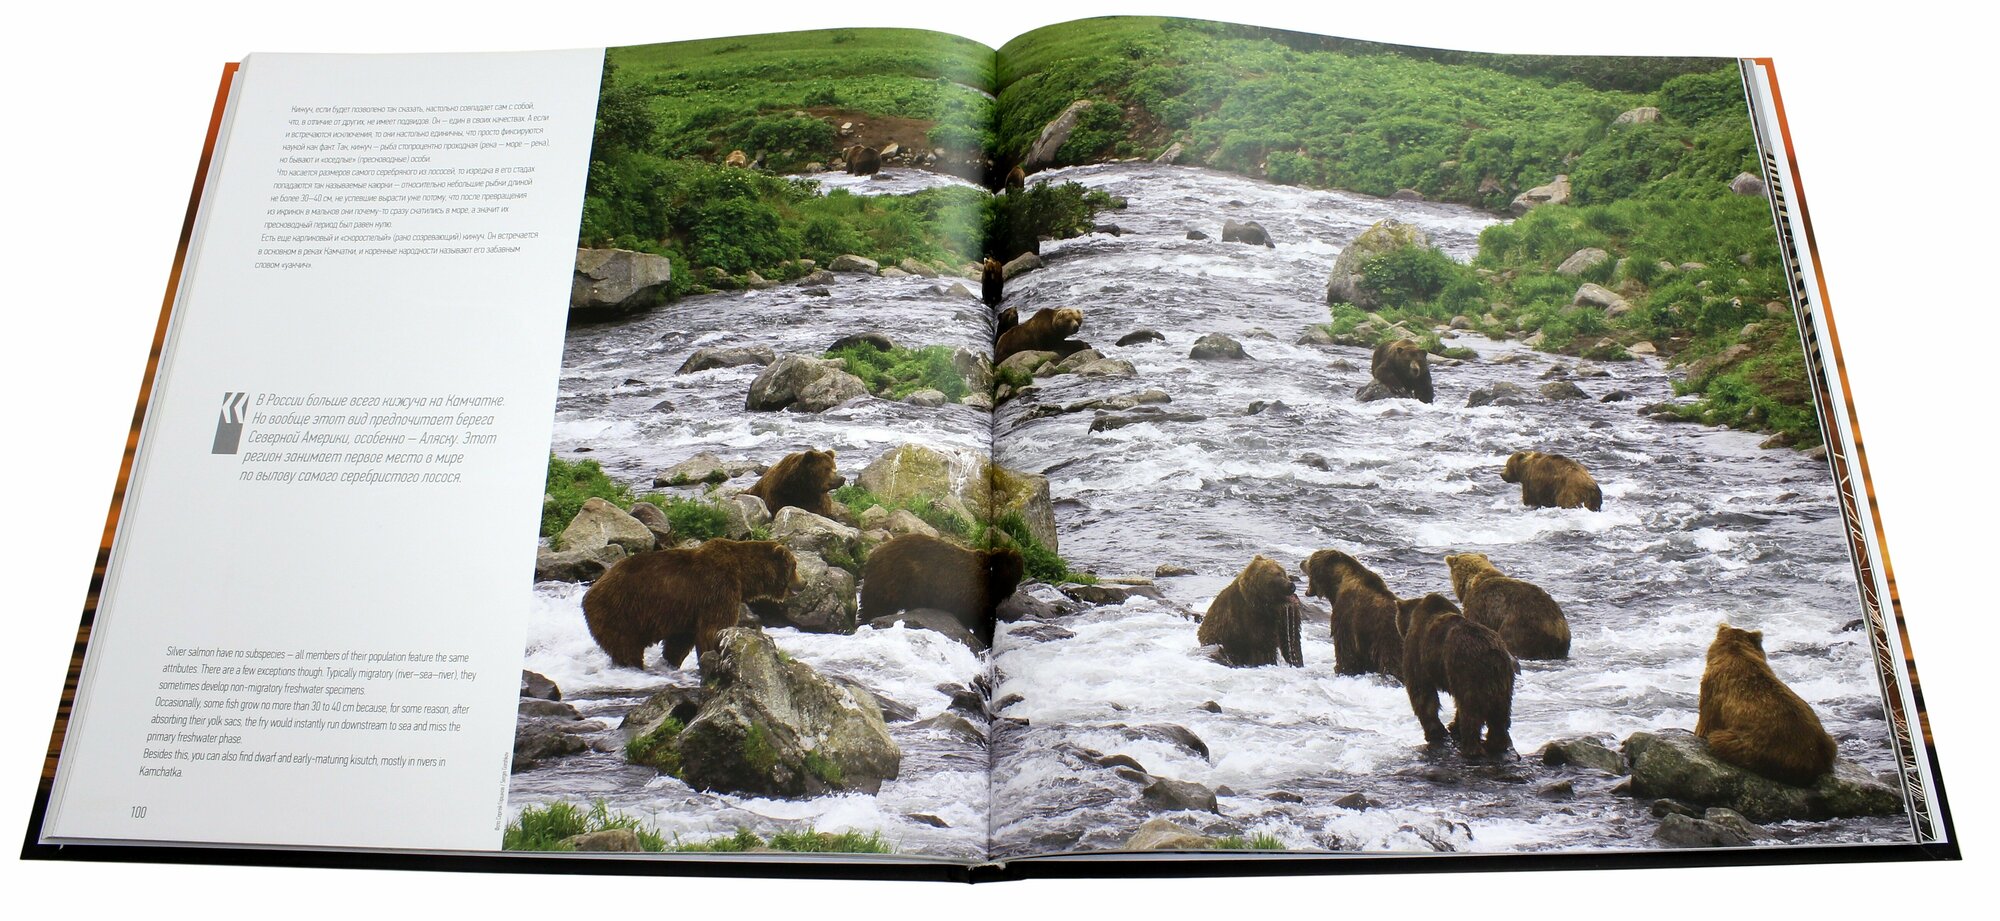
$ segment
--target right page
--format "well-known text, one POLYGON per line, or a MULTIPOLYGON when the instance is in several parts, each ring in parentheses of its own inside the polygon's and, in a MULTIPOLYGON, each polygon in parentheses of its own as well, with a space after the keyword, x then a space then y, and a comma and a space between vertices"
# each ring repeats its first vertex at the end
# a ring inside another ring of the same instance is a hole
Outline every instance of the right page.
POLYGON ((1494 56, 1377 45, 1207 22, 1116 17, 1041 28, 1001 49, 998 153, 1028 194, 1073 183, 1116 200, 1088 236, 1042 244, 1037 267, 1008 279, 1003 303, 1032 334, 1000 341, 994 457, 1001 466, 1049 477, 1065 582, 1030 585, 1002 606, 994 645, 994 858, 1120 850, 1492 852, 1912 842, 1913 825, 1842 514, 1737 60, 1494 56))

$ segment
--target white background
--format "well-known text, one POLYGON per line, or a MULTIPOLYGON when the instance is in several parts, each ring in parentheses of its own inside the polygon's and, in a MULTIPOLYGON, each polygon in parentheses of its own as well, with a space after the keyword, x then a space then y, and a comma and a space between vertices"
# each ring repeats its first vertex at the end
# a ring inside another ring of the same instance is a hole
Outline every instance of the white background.
POLYGON ((5 423, 0 479, 9 524, 0 530, 0 600, 12 724, 0 745, 0 834, 23 829, 221 64, 254 51, 408 51, 507 50, 625 44, 798 28, 903 24, 956 32, 993 44, 1041 24, 1116 12, 1177 13, 1385 41, 1507 52, 1750 55, 1775 57, 1887 533, 1958 827, 1970 859, 1954 864, 1233 880, 1034 882, 975 888, 921 884, 608 878, 579 882, 530 876, 34 863, 0 867, 9 909, 205 918, 277 910, 298 917, 449 912, 449 916, 688 914, 958 918, 1250 914, 1503 916, 1554 911, 1639 917, 1735 916, 1754 905, 1802 918, 1896 912, 1964 914, 1964 900, 1990 892, 1993 797, 1985 783, 1994 746, 1979 718, 1995 647, 1991 524, 2000 508, 1989 480, 1991 334, 1973 323, 1993 307, 1988 225, 1996 206, 1989 106, 1992 24, 1952 3, 1902 2, 1868 16, 1823 17, 1826 6, 1682 1, 1651 7, 1573 3, 1265 4, 1068 2, 851 4, 617 2, 425 4, 408 0, 330 3, 32 4, 7 14, 0 138, 0 375, 0 419, 5 423))

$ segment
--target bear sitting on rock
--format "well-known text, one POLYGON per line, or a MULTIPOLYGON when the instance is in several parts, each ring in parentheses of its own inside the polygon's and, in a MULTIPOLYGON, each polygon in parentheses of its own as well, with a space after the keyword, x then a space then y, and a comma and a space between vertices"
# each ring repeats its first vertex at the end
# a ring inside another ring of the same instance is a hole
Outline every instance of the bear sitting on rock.
POLYGON ((1065 340, 1080 329, 1084 318, 1081 309, 1065 308, 1044 308, 1027 320, 1001 334, 996 342, 994 360, 996 364, 1017 353, 1024 351, 1051 351, 1063 353, 1069 344, 1065 340))
POLYGON ((1593 511, 1601 511, 1602 493, 1593 477, 1580 463, 1561 455, 1532 451, 1520 451, 1510 456, 1502 471, 1503 482, 1521 484, 1522 505, 1531 507, 1584 508, 1593 511))
POLYGON ((1838 748, 1808 703, 1779 679, 1769 665, 1762 644, 1762 631, 1744 631, 1722 622, 1708 650, 1700 691, 1696 736, 1706 741, 1712 753, 1721 760, 1782 783, 1805 787, 1832 769, 1838 748))
POLYGON ((1512 655, 1524 659, 1563 659, 1569 655, 1570 630, 1560 606, 1547 592, 1532 583, 1506 576, 1497 569, 1484 554, 1469 553, 1445 556, 1453 586, 1468 618, 1499 633, 1512 655))
POLYGON ((1512 695, 1518 664, 1495 632, 1466 618, 1445 597, 1432 592, 1421 598, 1399 601, 1398 623, 1404 642, 1403 680, 1413 709, 1429 743, 1436 746, 1450 737, 1463 755, 1501 757, 1511 750, 1510 728, 1512 695), (1439 720, 1439 690, 1451 695, 1456 709, 1449 728, 1439 720))
POLYGON ((586 590, 582 605, 590 635, 618 667, 642 668, 645 647, 661 642, 666 666, 678 669, 691 648, 705 654, 715 650, 717 632, 737 625, 743 604, 752 601, 782 601, 797 587, 797 561, 790 550, 772 541, 738 541, 716 537, 692 549, 673 549, 644 552, 622 559, 586 590))
POLYGON ((751 487, 741 494, 760 498, 774 517, 783 507, 796 507, 817 515, 838 520, 841 510, 830 497, 830 491, 845 484, 845 478, 837 473, 835 451, 809 450, 788 455, 771 468, 751 487))
POLYGON ((890 539, 870 552, 865 565, 860 594, 860 613, 865 620, 905 611, 928 608, 947 612, 985 643, 991 643, 995 607, 1014 594, 1025 573, 1025 560, 1019 551, 1010 547, 981 550, 968 549, 941 538, 912 533, 890 539))
POLYGON ((1290 577, 1278 563, 1259 555, 1213 600, 1198 629, 1198 644, 1221 647, 1219 660, 1233 667, 1274 665, 1280 656, 1293 668, 1304 665, 1300 645, 1300 609, 1290 577))

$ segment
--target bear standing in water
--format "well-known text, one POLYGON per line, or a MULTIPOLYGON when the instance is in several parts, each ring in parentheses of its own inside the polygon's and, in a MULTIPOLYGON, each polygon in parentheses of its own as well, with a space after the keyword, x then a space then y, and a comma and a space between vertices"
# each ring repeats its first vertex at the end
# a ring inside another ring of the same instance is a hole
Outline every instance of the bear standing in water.
POLYGON ((1357 399, 1363 402, 1392 398, 1413 398, 1425 403, 1432 403, 1434 395, 1427 354, 1419 344, 1406 338, 1379 344, 1371 357, 1371 382, 1356 392, 1357 399))
POLYGON ((830 491, 845 484, 845 478, 836 473, 836 457, 833 451, 811 450, 788 455, 763 475, 757 483, 742 493, 760 498, 772 516, 786 506, 796 507, 823 517, 838 519, 840 512, 829 496, 830 491))
POLYGON ((1347 553, 1329 549, 1315 552, 1301 567, 1308 578, 1307 595, 1326 599, 1332 608, 1331 631, 1335 649, 1335 673, 1339 675, 1359 675, 1373 672, 1396 677, 1402 672, 1403 642, 1397 626, 1397 600, 1381 578, 1347 553))
POLYGON ((645 647, 661 641, 665 665, 677 669, 691 649, 706 653, 716 648, 716 633, 737 624, 742 604, 751 601, 783 601, 796 586, 796 560, 790 550, 772 541, 736 541, 716 537, 693 549, 673 549, 644 552, 622 559, 586 590, 582 605, 590 635, 618 667, 642 668, 645 647))
POLYGON ((1484 554, 1470 553, 1445 556, 1452 584, 1467 617, 1497 632, 1514 656, 1526 659, 1564 659, 1569 655, 1570 630, 1561 608, 1547 592, 1532 583, 1506 576, 1497 569, 1484 554))
POLYGON ((1428 742, 1434 745, 1452 737, 1463 755, 1501 757, 1511 750, 1511 701, 1518 664, 1495 632, 1464 617, 1446 598, 1434 592, 1421 598, 1399 601, 1398 624, 1402 631, 1404 644, 1403 680, 1413 709, 1428 742), (1455 706, 1454 719, 1449 728, 1440 721, 1438 691, 1451 694, 1455 706))
POLYGON ((996 258, 988 257, 984 260, 981 271, 982 297, 985 304, 991 308, 997 308, 1003 299, 1004 277, 1004 267, 996 258))
POLYGON ((1198 629, 1198 644, 1221 647, 1220 660, 1233 667, 1274 665, 1281 655, 1289 666, 1301 667, 1303 663, 1300 647, 1300 610, 1290 578, 1279 564, 1259 555, 1213 600, 1198 629))
POLYGON ((1713 755, 1726 762, 1783 783, 1806 786, 1831 770, 1838 748, 1809 705, 1786 685, 1771 670, 1763 648, 1761 631, 1744 631, 1722 623, 1707 652, 1706 665, 1700 687, 1699 708, 1695 735, 1706 741, 1713 755))
POLYGON ((1594 511, 1601 511, 1602 493, 1594 478, 1580 463, 1561 455, 1532 451, 1520 451, 1510 456, 1502 471, 1503 482, 1521 484, 1522 505, 1531 507, 1584 508, 1594 511))
POLYGON ((985 642, 991 643, 995 606, 1013 595, 1025 573, 1025 561, 1019 551, 1009 547, 974 551, 940 538, 908 533, 890 540, 875 548, 868 556, 861 584, 860 609, 862 619, 871 619, 908 610, 926 608, 946 611, 985 642))

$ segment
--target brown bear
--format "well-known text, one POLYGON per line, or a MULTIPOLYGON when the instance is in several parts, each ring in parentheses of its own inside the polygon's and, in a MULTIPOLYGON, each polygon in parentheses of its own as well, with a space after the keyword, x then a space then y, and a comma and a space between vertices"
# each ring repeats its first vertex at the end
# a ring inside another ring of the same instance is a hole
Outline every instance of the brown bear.
POLYGON ((1214 599, 1201 622, 1197 636, 1200 646, 1221 646, 1220 661, 1233 667, 1274 665, 1280 656, 1293 668, 1304 665, 1300 645, 1300 610, 1290 578, 1279 564, 1259 555, 1214 599))
POLYGON ((1403 643, 1397 624, 1397 599, 1381 577, 1344 552, 1328 549, 1315 552, 1301 567, 1308 578, 1307 595, 1326 599, 1332 608, 1331 630, 1334 646, 1336 675, 1377 673, 1399 678, 1402 671, 1403 643))
POLYGON ((1017 307, 1008 307, 996 313, 995 324, 995 333, 996 339, 1000 336, 1019 325, 1017 307))
POLYGON ((844 149, 845 171, 851 175, 875 175, 881 169, 881 157, 878 149, 862 145, 854 145, 844 149))
POLYGON ((986 642, 991 643, 995 607, 1013 595, 1025 573, 1025 560, 1019 551, 1009 546, 985 550, 970 550, 944 539, 920 534, 907 534, 888 540, 871 551, 865 564, 860 592, 860 613, 863 621, 921 607, 945 611, 986 642))
POLYGON ((706 654, 716 648, 716 632, 737 625, 742 604, 752 601, 781 601, 797 586, 796 560, 790 550, 772 541, 737 541, 715 537, 692 549, 672 549, 643 552, 622 559, 587 589, 582 604, 587 625, 593 638, 619 667, 642 668, 645 647, 661 641, 666 666, 678 669, 691 648, 706 654))
POLYGON ((1534 451, 1520 451, 1510 456, 1502 471, 1503 482, 1521 484, 1522 504, 1529 507, 1584 508, 1593 511, 1601 511, 1602 493, 1596 481, 1581 464, 1564 456, 1534 451))
POLYGON ((744 168, 748 168, 750 164, 749 158, 743 150, 737 149, 730 152, 725 159, 725 165, 731 167, 744 168))
POLYGON ((1719 759, 1771 779, 1803 787, 1832 770, 1837 748, 1810 706, 1777 677, 1767 662, 1760 631, 1744 631, 1722 622, 1708 650, 1700 691, 1696 733, 1719 759))
POLYGON ((1371 358, 1371 382, 1357 391, 1356 398, 1364 402, 1392 398, 1414 398, 1430 404, 1434 396, 1427 354, 1419 344, 1411 340, 1399 339, 1378 344, 1371 358))
POLYGON ((1404 640, 1403 680, 1414 712, 1430 745, 1453 739, 1462 755, 1501 757, 1513 747, 1509 733, 1513 687, 1518 664, 1495 632, 1466 618, 1445 597, 1432 592, 1419 599, 1400 600, 1397 621, 1404 640), (1438 690, 1453 696, 1455 718, 1448 727, 1439 720, 1438 690))
POLYGON ((1026 321, 1000 335, 996 343, 994 361, 998 363, 1019 352, 1032 350, 1063 351, 1067 337, 1078 331, 1083 321, 1082 310, 1064 307, 1042 309, 1026 321))
POLYGON ((1453 588, 1468 618, 1499 633, 1512 655, 1522 659, 1567 659, 1570 643, 1570 630, 1561 608, 1547 592, 1532 583, 1506 576, 1497 569, 1483 553, 1446 555, 1453 588))
POLYGON ((786 506, 796 507, 825 517, 838 519, 841 513, 829 495, 830 491, 845 484, 845 479, 836 472, 835 453, 830 451, 809 450, 788 455, 771 468, 751 487, 741 494, 759 497, 773 515, 786 506))
POLYGON ((996 258, 988 257, 984 261, 981 270, 982 299, 990 307, 998 307, 1003 298, 1004 278, 1004 267, 996 258))
POLYGON ((1020 191, 1024 189, 1026 174, 1021 166, 1016 165, 1009 172, 1005 178, 1004 187, 1007 191, 1020 191))

